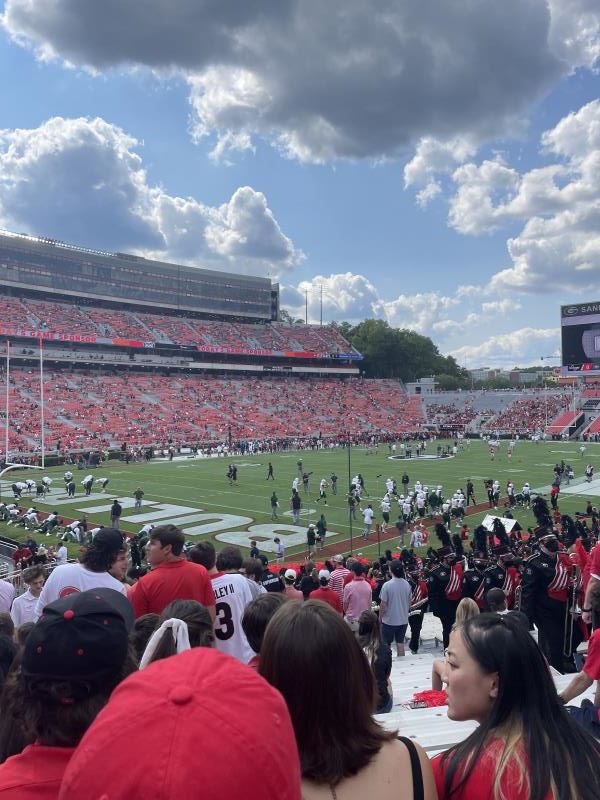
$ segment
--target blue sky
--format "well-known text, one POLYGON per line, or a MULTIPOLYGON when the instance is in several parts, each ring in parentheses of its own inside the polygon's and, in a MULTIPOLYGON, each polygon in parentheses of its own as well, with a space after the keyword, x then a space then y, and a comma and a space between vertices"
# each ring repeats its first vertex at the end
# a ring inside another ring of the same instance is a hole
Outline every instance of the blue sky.
POLYGON ((559 353, 558 308, 562 302, 599 298, 600 244, 600 11, 591 0, 508 0, 504 3, 430 0, 417 6, 405 0, 383 0, 375 10, 366 0, 333 0, 324 7, 312 0, 258 0, 242 6, 177 0, 128 4, 112 0, 6 0, 0 40, 0 68, 5 79, 0 118, 0 225, 108 250, 123 250, 225 270, 270 275, 281 282, 283 303, 295 314, 303 313, 303 291, 310 291, 310 316, 317 320, 319 286, 324 286, 324 318, 356 321, 377 315, 400 327, 416 328, 468 367, 539 363, 539 356, 559 353))

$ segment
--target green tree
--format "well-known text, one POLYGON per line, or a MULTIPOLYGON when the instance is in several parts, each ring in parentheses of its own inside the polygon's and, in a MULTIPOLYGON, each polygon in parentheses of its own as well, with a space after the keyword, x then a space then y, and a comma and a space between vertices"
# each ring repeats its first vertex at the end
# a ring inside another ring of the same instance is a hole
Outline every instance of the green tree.
POLYGON ((411 381, 422 377, 434 375, 444 375, 455 378, 458 386, 467 385, 468 376, 465 370, 458 366, 454 358, 442 356, 431 339, 412 330, 392 328, 387 322, 379 319, 369 319, 350 329, 346 335, 350 342, 364 357, 362 368, 367 377, 400 378, 405 381, 411 381))

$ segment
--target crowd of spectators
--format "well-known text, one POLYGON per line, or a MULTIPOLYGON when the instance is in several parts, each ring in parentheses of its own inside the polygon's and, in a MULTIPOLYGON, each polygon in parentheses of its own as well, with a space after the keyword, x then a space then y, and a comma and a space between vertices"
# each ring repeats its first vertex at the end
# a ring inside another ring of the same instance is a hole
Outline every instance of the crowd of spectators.
POLYGON ((551 421, 567 409, 573 397, 568 394, 545 394, 520 399, 515 401, 489 423, 491 429, 495 431, 505 431, 523 436, 528 436, 543 432, 551 421))
MULTIPOLYGON (((248 439, 314 435, 316 429, 324 436, 343 436, 347 428, 347 420, 351 417, 353 434, 397 434, 418 429, 424 420, 420 398, 407 398, 396 382, 385 380, 306 378, 249 378, 178 374, 170 377, 153 374, 47 370, 45 374, 45 433, 47 449, 54 449, 59 441, 63 450, 113 447, 126 440, 131 446, 206 443, 228 440, 230 434, 234 439, 248 439)), ((12 368, 10 375, 9 409, 11 425, 10 448, 29 452, 39 447, 41 432, 39 408, 39 372, 30 369, 12 368)))
MULTIPOLYGON (((185 553, 183 532, 167 523, 153 529, 145 548, 146 566, 128 569, 127 544, 118 530, 103 528, 83 550, 80 562, 57 566, 43 587, 38 573, 27 574, 29 588, 22 603, 0 594, 0 796, 10 799, 121 800, 132 797, 229 799, 244 794, 296 800, 344 799, 374 791, 386 799, 596 800, 600 793, 600 745, 562 705, 540 650, 516 615, 497 613, 467 615, 455 625, 440 673, 447 689, 447 715, 454 720, 475 720, 479 727, 466 739, 430 761, 422 747, 380 724, 373 715, 391 710, 392 643, 401 658, 411 596, 401 562, 389 551, 373 565, 338 555, 315 574, 312 563, 299 570, 270 568, 265 556, 243 560, 238 548, 227 544, 218 554, 207 540, 185 553), (192 760, 200 752, 211 766, 199 779, 192 760)), ((590 602, 600 621, 600 590, 590 602)))
POLYGON ((440 429, 463 431, 481 412, 475 410, 472 405, 466 405, 460 408, 456 405, 452 403, 447 404, 437 403, 428 403, 426 407, 427 421, 440 429))

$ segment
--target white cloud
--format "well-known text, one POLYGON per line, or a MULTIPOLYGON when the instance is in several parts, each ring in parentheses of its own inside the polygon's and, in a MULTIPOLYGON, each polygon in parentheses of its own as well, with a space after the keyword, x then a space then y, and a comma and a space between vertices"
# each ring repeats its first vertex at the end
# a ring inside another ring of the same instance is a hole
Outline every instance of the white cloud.
POLYGON ((404 184, 405 188, 413 187, 417 188, 421 187, 416 196, 417 204, 424 208, 437 196, 443 191, 439 177, 452 173, 456 167, 475 155, 477 149, 474 139, 470 137, 460 136, 454 137, 447 141, 441 141, 429 135, 421 138, 416 147, 414 157, 404 166, 404 184))
POLYGON ((525 327, 509 333, 491 336, 481 343, 461 346, 450 351, 459 364, 474 368, 484 364, 493 367, 528 366, 540 361, 540 357, 553 354, 559 355, 559 328, 548 329, 525 327))
POLYGON ((481 165, 470 163, 459 167, 452 176, 458 190, 450 201, 449 220, 451 227, 464 234, 478 234, 495 231, 507 216, 506 207, 510 202, 519 185, 519 175, 515 170, 506 166, 500 159, 484 161, 481 165))
MULTIPOLYGON (((39 0, 6 0, 3 23, 14 40, 34 49, 40 58, 53 58, 99 70, 143 65, 164 75, 182 75, 189 80, 196 136, 215 135, 213 157, 250 148, 253 137, 261 136, 290 157, 312 163, 338 158, 397 158, 406 146, 428 137, 447 143, 462 137, 492 137, 573 67, 593 65, 599 37, 592 0, 529 0, 477 3, 467 0, 408 3, 403 0, 383 0, 375 6, 366 0, 303 0, 250 0, 244 3, 209 3, 198 0, 148 0, 138 3, 115 0, 50 0, 41 13, 39 0)), ((430 188, 420 195, 421 203, 430 200, 436 189, 430 188)))
POLYGON ((593 68, 600 57, 600 10, 597 0, 549 0, 551 15, 550 42, 554 52, 571 65, 578 65, 593 68))
POLYGON ((281 290, 281 305, 296 318, 305 319, 305 292, 308 292, 308 321, 314 323, 320 322, 320 291, 323 286, 323 318, 324 322, 345 320, 355 325, 367 318, 385 319, 392 327, 410 329, 432 338, 442 353, 453 355, 460 364, 472 367, 484 364, 496 366, 530 365, 539 361, 540 356, 559 352, 559 328, 525 327, 511 332, 516 313, 522 309, 518 299, 505 297, 482 302, 482 287, 460 287, 454 294, 445 295, 438 292, 431 292, 387 298, 364 276, 348 272, 315 277, 295 285, 282 285, 281 290))
POLYGON ((393 327, 414 329, 420 333, 427 334, 432 332, 436 323, 446 320, 451 310, 459 305, 460 301, 456 297, 446 296, 436 292, 426 292, 409 295, 402 294, 392 300, 381 300, 380 307, 382 313, 393 327))
POLYGON ((522 307, 520 302, 512 298, 504 298, 504 299, 482 303, 481 309, 484 314, 509 314, 521 309, 522 307))
POLYGON ((381 316, 379 312, 380 299, 378 291, 372 283, 364 276, 347 272, 324 276, 318 275, 308 280, 301 281, 297 286, 283 285, 281 289, 281 304, 289 310, 296 317, 305 318, 306 293, 308 293, 309 309, 309 322, 319 322, 320 316, 321 295, 323 300, 323 316, 325 320, 346 320, 355 324, 366 318, 381 316))
POLYGON ((160 258, 168 258, 213 268, 257 274, 284 274, 302 260, 303 255, 281 230, 263 194, 249 187, 239 187, 227 202, 215 209, 195 199, 172 196, 159 187, 150 185, 140 157, 135 151, 139 143, 119 128, 101 119, 66 119, 55 116, 36 129, 0 130, 0 222, 6 228, 31 232, 104 249, 125 250, 160 258))
POLYGON ((521 231, 506 242, 512 264, 494 275, 489 286, 491 292, 511 290, 546 293, 557 290, 590 291, 597 285, 600 268, 600 102, 596 99, 560 120, 554 128, 542 134, 541 153, 555 162, 521 174, 498 157, 478 164, 468 163, 457 168, 452 175, 457 190, 449 202, 449 224, 460 233, 471 235, 491 233, 508 224, 523 224, 521 231))

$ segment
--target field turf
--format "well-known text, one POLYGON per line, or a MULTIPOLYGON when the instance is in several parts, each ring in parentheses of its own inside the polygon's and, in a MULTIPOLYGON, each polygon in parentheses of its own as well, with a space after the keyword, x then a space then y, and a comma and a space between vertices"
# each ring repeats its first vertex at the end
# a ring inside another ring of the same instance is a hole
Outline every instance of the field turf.
MULTIPOLYGON (((63 478, 64 467, 44 471, 18 470, 3 476, 2 499, 8 503, 10 482, 30 476, 37 480, 47 473, 54 479, 51 494, 42 502, 24 495, 21 504, 32 505, 43 511, 56 510, 65 520, 80 519, 84 513, 90 525, 110 523, 109 506, 115 496, 133 504, 132 492, 139 486, 145 493, 143 509, 124 508, 121 529, 135 534, 151 514, 153 523, 173 522, 183 528, 189 541, 211 538, 218 549, 227 541, 238 544, 247 552, 250 538, 256 538, 261 551, 274 558, 273 537, 280 536, 286 547, 286 560, 300 560, 306 555, 305 534, 308 522, 315 522, 323 512, 328 524, 327 546, 344 553, 350 553, 350 528, 345 494, 349 474, 347 449, 337 448, 333 450, 292 452, 225 458, 185 459, 140 464, 111 461, 92 471, 93 476, 111 479, 104 496, 95 491, 91 499, 86 498, 79 482, 87 472, 73 469, 77 486, 76 502, 65 502, 63 478), (293 526, 289 506, 292 479, 298 474, 297 461, 301 458, 310 478, 309 496, 299 486, 304 508, 300 526, 293 526), (327 507, 317 502, 320 477, 330 478, 332 471, 338 475, 338 495, 334 497, 328 487, 327 507), (269 498, 274 489, 279 497, 278 522, 272 523, 269 498), (238 465, 238 484, 230 486, 226 474, 229 462, 238 465), (268 461, 274 465, 275 481, 266 480, 268 461)), ((585 509, 588 496, 595 505, 600 498, 600 445, 590 443, 582 457, 578 444, 570 442, 518 442, 512 459, 508 459, 506 441, 492 462, 486 444, 475 439, 454 458, 390 460, 388 445, 381 445, 376 454, 367 454, 363 448, 353 447, 350 452, 350 474, 362 473, 375 513, 375 521, 381 521, 379 501, 385 490, 384 479, 394 477, 401 492, 401 475, 406 468, 412 486, 417 479, 430 488, 441 484, 447 497, 460 487, 464 490, 467 479, 472 478, 478 503, 487 501, 483 485, 484 478, 498 479, 503 491, 510 478, 519 492, 525 480, 548 496, 554 464, 562 459, 574 467, 575 481, 561 493, 560 511, 571 514, 585 509), (593 464, 599 475, 592 483, 585 482, 584 470, 587 463, 593 464)), ((374 559, 379 549, 374 531, 367 543, 360 538, 363 520, 359 511, 352 527, 352 551, 374 559)), ((0 524, 0 534, 23 541, 28 535, 22 528, 0 524)), ((524 528, 534 523, 532 514, 519 508, 514 514, 524 528)), ((471 529, 484 517, 485 511, 466 517, 471 529)), ((393 504, 390 521, 397 519, 397 506, 393 504)), ((381 551, 398 542, 381 542, 381 551)), ((428 452, 433 453, 437 443, 429 443, 428 452)), ((45 538, 46 543, 55 543, 55 536, 45 538)), ((78 546, 70 545, 70 552, 75 555, 78 546)))

